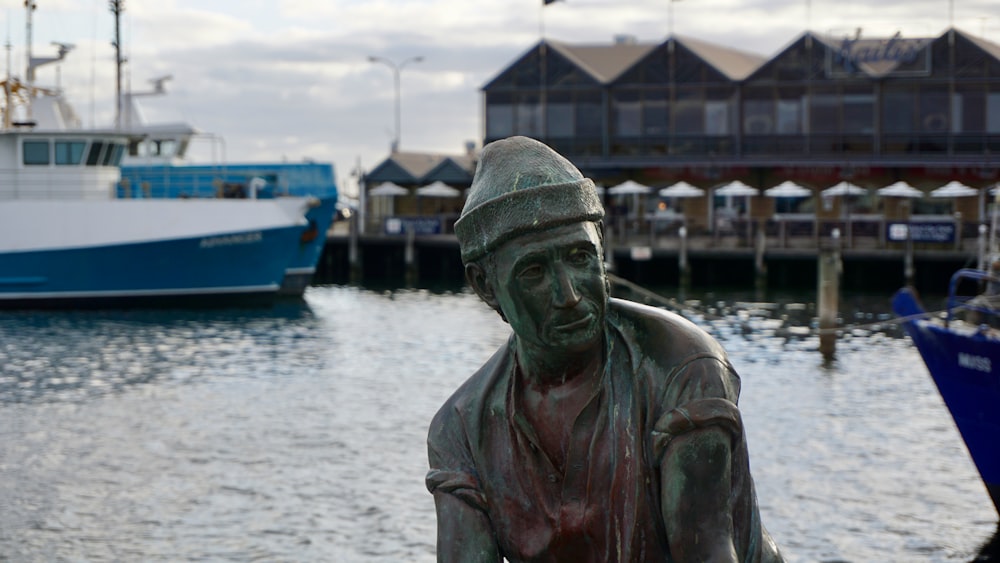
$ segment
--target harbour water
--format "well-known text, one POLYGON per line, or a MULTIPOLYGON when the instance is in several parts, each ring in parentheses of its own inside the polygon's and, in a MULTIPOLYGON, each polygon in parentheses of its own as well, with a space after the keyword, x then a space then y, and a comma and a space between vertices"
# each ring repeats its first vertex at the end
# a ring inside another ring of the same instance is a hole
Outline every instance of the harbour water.
MULTIPOLYGON (((248 561, 433 562, 435 521, 432 499, 424 487, 426 429, 439 404, 507 337, 508 327, 468 291, 311 286, 304 302, 265 310, 0 313, 0 561, 248 561)), ((797 297, 701 293, 685 296, 688 314, 723 342, 743 379, 742 406, 763 520, 791 562, 905 562, 996 561, 997 516, 960 438, 915 349, 891 321, 887 295, 842 299, 841 310, 849 329, 838 343, 837 360, 824 366, 813 331, 814 305, 797 297)))

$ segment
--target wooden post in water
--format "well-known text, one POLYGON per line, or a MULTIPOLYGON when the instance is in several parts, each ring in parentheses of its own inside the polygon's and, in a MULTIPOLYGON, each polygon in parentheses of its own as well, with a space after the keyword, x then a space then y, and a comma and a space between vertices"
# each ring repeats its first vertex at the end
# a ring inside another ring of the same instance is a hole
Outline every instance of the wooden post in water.
POLYGON ((840 230, 835 228, 831 234, 831 243, 829 247, 820 250, 818 265, 818 308, 820 339, 819 349, 825 360, 829 361, 833 359, 835 354, 837 318, 838 311, 840 268, 840 230))
POLYGON ((353 283, 357 283, 361 281, 362 276, 361 274, 362 270, 359 255, 359 217, 357 213, 352 213, 349 219, 348 227, 349 227, 348 255, 349 267, 349 280, 353 283))
POLYGON ((405 276, 407 285, 415 283, 418 278, 418 270, 416 261, 415 240, 415 228, 412 226, 407 226, 406 233, 406 238, 404 252, 405 276))
POLYGON ((764 222, 760 221, 755 240, 755 285, 758 290, 766 287, 767 283, 767 270, 764 257, 766 250, 766 235, 764 222))
POLYGON ((682 225, 678 231, 680 242, 678 262, 679 268, 679 279, 681 287, 686 287, 690 285, 690 268, 688 258, 688 239, 686 226, 682 225))

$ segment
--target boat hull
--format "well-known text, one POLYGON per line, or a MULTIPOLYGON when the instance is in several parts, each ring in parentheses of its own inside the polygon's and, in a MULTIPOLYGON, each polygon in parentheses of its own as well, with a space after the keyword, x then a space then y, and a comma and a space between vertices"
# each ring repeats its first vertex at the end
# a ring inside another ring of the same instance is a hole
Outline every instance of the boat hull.
POLYGON ((6 202, 0 208, 0 308, 61 308, 125 306, 231 305, 237 303, 262 303, 275 300, 289 262, 288 249, 298 245, 306 226, 300 211, 270 203, 185 202, 176 201, 112 202, 6 202))
MULTIPOLYGON (((290 261, 278 294, 285 297, 301 297, 312 281, 327 239, 327 233, 333 221, 336 212, 337 196, 316 199, 304 216, 308 224, 300 239, 299 243, 293 247, 290 253, 290 261)), ((279 202, 286 198, 277 198, 279 202)))
POLYGON ((117 198, 166 199, 232 197, 282 200, 306 197, 314 198, 318 203, 308 210, 305 217, 309 224, 301 240, 289 249, 289 264, 278 294, 287 297, 301 297, 311 283, 324 248, 328 231, 335 217, 338 194, 334 178, 332 165, 320 163, 253 163, 218 165, 175 164, 171 163, 143 164, 139 162, 122 165, 122 181, 117 188, 117 198), (259 190, 249 188, 257 178, 263 187, 259 190), (145 186, 143 190, 134 190, 135 186, 145 186))
MULTIPOLYGON (((948 327, 936 319, 915 318, 902 324, 921 355, 944 402, 949 410, 958 429, 998 511, 1000 511, 1000 403, 1000 340, 988 330, 979 327, 953 322, 948 327)), ((893 303, 896 314, 905 317, 912 317, 924 313, 912 291, 905 289, 897 293, 893 303)))

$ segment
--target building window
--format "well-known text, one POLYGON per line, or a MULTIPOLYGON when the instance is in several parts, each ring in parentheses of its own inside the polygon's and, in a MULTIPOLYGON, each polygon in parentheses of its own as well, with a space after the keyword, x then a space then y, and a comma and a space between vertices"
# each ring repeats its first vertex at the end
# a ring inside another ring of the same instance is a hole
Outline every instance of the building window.
POLYGON ((775 133, 779 135, 799 135, 804 133, 802 129, 803 117, 803 109, 804 105, 801 100, 778 100, 776 103, 776 126, 775 133))
POLYGON ((536 137, 542 136, 542 109, 537 96, 532 95, 523 97, 517 104, 515 110, 515 134, 536 137))
POLYGON ((514 110, 512 105, 506 104, 496 104, 487 106, 487 137, 494 139, 505 138, 514 134, 514 110))
POLYGON ((669 135, 669 119, 668 104, 665 93, 655 92, 649 92, 645 94, 642 109, 643 114, 642 119, 643 131, 644 135, 653 137, 669 135))
POLYGON ((602 115, 601 94, 598 92, 593 94, 582 93, 578 95, 576 107, 576 123, 577 137, 586 139, 599 138, 603 136, 603 126, 604 120, 602 115))
POLYGON ((722 101, 707 101, 705 105, 704 118, 705 116, 704 131, 706 135, 721 136, 730 134, 729 125, 729 103, 722 101))
POLYGON ((26 165, 48 165, 50 162, 50 143, 47 141, 23 141, 23 163, 26 165))
POLYGON ((574 106, 570 103, 556 103, 547 105, 546 109, 547 137, 572 137, 575 131, 573 118, 574 110, 574 106))
POLYGON ((621 137, 636 137, 640 136, 641 130, 641 106, 637 92, 622 92, 615 94, 613 104, 615 131, 615 135, 621 137))
POLYGON ((842 97, 843 103, 843 132, 849 134, 872 134, 874 131, 874 96, 871 94, 847 94, 842 97))
POLYGON ((891 134, 906 134, 914 132, 913 122, 916 104, 916 93, 912 90, 886 92, 883 97, 883 104, 882 108, 884 133, 891 134))
POLYGON ((991 93, 987 95, 986 113, 987 117, 986 122, 986 128, 988 133, 1000 133, 1000 93, 991 93))
POLYGON ((55 141, 55 165, 77 165, 81 164, 86 146, 86 141, 55 141))
POLYGON ((744 111, 743 133, 749 135, 769 135, 774 133, 774 122, 772 113, 772 109, 774 104, 772 100, 748 100, 743 103, 744 111))

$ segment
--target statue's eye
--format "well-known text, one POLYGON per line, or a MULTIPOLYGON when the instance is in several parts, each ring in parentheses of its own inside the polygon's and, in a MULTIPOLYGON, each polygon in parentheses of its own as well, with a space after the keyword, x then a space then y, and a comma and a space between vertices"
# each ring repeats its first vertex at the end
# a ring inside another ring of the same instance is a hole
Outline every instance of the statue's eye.
POLYGON ((543 276, 543 268, 538 264, 527 264, 518 270, 518 277, 526 280, 537 279, 543 276))
POLYGON ((592 254, 586 249, 578 248, 571 250, 567 258, 568 262, 575 265, 585 265, 589 263, 592 254))

